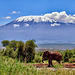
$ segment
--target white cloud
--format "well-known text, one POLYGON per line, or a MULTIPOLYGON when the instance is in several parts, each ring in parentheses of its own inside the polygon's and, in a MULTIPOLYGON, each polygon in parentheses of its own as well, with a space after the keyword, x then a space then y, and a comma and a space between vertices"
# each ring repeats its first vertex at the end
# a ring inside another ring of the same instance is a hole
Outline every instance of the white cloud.
POLYGON ((3 19, 10 19, 12 17, 8 16, 7 17, 3 17, 3 19))
POLYGON ((21 21, 27 22, 28 21, 41 22, 56 22, 69 23, 75 23, 75 14, 73 15, 69 15, 64 11, 60 12, 54 12, 43 15, 33 16, 25 16, 17 18, 16 21, 20 22, 21 21))
POLYGON ((12 25, 15 27, 19 27, 21 25, 17 24, 12 25))
POLYGON ((1 27, 3 25, 1 24, 0 24, 1 27))
POLYGON ((30 24, 25 24, 25 27, 28 27, 29 25, 30 24))
POLYGON ((52 26, 59 26, 61 24, 54 23, 52 24, 50 25, 52 26))
POLYGON ((73 17, 75 17, 75 14, 73 14, 73 17))
POLYGON ((16 12, 17 11, 12 11, 11 15, 12 14, 16 14, 21 12, 20 11, 16 12))

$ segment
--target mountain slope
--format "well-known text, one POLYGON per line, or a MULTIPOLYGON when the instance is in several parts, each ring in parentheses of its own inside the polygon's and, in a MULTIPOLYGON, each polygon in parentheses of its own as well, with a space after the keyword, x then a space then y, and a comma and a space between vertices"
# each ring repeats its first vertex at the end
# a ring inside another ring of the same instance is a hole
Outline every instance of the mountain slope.
MULTIPOLYGON (((64 13, 63 11, 63 16, 66 15, 65 16, 70 18, 68 20, 64 17, 64 19, 62 19, 61 18, 56 16, 55 17, 51 17, 57 13, 53 14, 55 13, 49 14, 47 14, 43 16, 25 16, 18 18, 15 20, 5 25, 1 26, 0 27, 0 41, 3 40, 7 40, 5 39, 10 40, 20 40, 24 41, 32 39, 34 39, 39 43, 44 42, 42 43, 47 42, 47 43, 49 42, 53 43, 51 42, 75 42, 75 23, 73 23, 74 21, 74 17, 72 15, 71 18, 65 14, 65 11, 64 13), (62 20, 60 20, 56 19, 57 17, 62 20), (73 17, 73 20, 72 18, 73 17)), ((62 11, 60 14, 59 12, 59 16, 61 16, 62 11)))

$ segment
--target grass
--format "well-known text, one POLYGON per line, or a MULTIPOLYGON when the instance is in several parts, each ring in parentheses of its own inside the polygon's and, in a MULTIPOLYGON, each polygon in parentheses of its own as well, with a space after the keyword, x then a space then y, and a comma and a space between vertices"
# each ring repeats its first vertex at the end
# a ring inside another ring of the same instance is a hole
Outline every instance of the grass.
MULTIPOLYGON (((45 68, 41 70, 37 70, 36 67, 33 66, 32 63, 25 64, 25 63, 20 62, 15 59, 13 60, 12 58, 6 57, 0 57, 0 75, 75 75, 75 71, 73 70, 69 70, 59 69, 55 71, 47 69, 48 68, 45 68)), ((59 66, 58 65, 58 67, 59 67, 59 66)))
POLYGON ((40 70, 38 74, 41 75, 75 75, 75 72, 71 70, 68 70, 60 69, 56 71, 45 69, 44 70, 40 70))

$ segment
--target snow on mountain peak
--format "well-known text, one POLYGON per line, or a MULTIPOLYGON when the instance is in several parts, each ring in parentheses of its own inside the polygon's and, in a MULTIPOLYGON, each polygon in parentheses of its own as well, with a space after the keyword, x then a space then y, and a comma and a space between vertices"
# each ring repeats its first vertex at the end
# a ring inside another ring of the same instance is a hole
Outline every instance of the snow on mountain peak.
POLYGON ((19 22, 23 21, 26 22, 30 21, 39 22, 52 22, 50 23, 55 22, 69 23, 75 23, 75 14, 71 15, 69 13, 69 15, 65 13, 67 12, 63 11, 61 12, 54 12, 50 13, 40 16, 25 16, 17 18, 16 21, 19 22))
POLYGON ((20 17, 15 20, 19 22, 24 21, 25 22, 29 21, 33 21, 34 19, 34 22, 54 22, 52 21, 57 22, 55 21, 54 20, 44 16, 22 16, 24 17, 20 17))

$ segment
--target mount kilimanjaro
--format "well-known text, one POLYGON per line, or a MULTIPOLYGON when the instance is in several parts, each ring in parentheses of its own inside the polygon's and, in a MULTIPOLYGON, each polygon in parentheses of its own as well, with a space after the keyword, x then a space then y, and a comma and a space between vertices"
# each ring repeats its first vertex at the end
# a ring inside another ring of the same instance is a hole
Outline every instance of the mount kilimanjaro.
POLYGON ((46 14, 42 16, 26 16, 20 17, 13 21, 7 24, 0 26, 0 41, 5 40, 20 40, 24 41, 34 39, 39 43, 46 43, 44 42, 50 43, 48 42, 52 43, 59 42, 59 43, 61 42, 65 43, 66 42, 75 42, 75 16, 67 15, 66 12, 59 12, 61 13, 53 12, 55 13, 47 14, 46 14))

